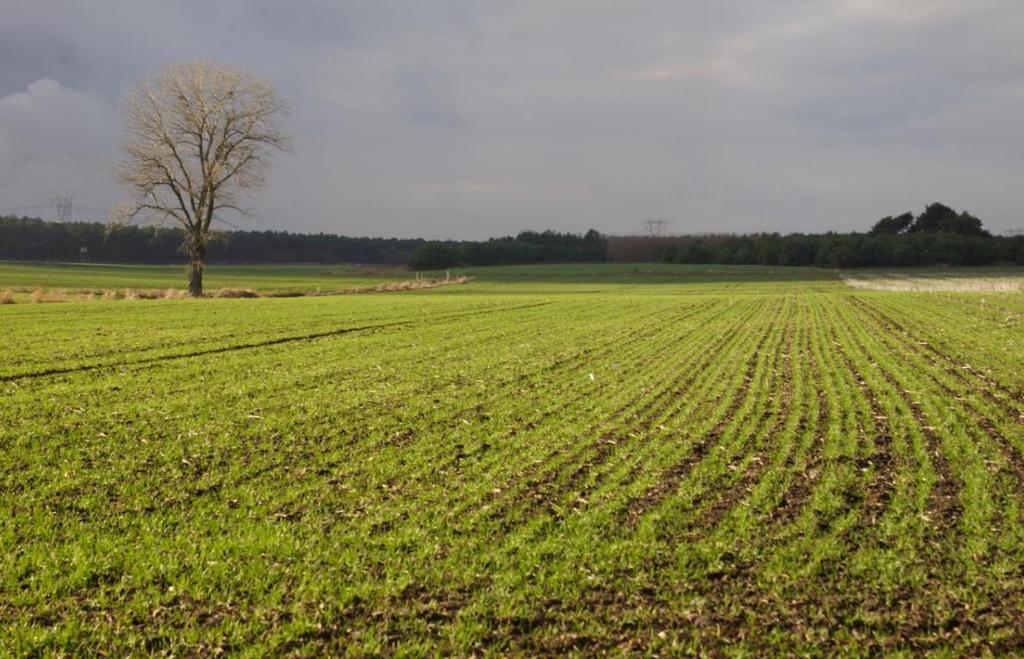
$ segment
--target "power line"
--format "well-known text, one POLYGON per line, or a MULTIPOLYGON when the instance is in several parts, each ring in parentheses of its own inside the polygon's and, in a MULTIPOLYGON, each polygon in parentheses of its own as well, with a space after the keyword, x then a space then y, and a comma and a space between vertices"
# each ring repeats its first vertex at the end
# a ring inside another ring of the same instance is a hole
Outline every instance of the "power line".
POLYGON ((52 204, 46 204, 44 205, 20 206, 16 207, 0 208, 0 212, 8 212, 24 210, 30 210, 47 209, 52 207, 52 204))
MULTIPOLYGON (((0 208, 0 213, 30 210, 39 210, 52 209, 57 201, 51 201, 51 203, 45 204, 20 206, 0 208)), ((75 205, 74 209, 105 216, 109 214, 109 209, 102 209, 79 205, 75 205)), ((55 198, 59 195, 54 195, 55 198)))
MULTIPOLYGON (((65 192, 52 195, 50 204, 30 205, 0 208, 0 214, 9 212, 35 210, 47 210, 56 207, 58 222, 70 222, 72 218, 72 209, 90 214, 94 214, 102 217, 109 216, 110 210, 77 205, 72 208, 72 199, 69 193, 65 192)), ((237 231, 246 231, 246 228, 228 220, 219 217, 213 219, 237 231)), ((134 221, 138 224, 144 224, 151 223, 158 226, 163 223, 158 220, 140 217, 134 221)))
POLYGON ((236 230, 242 231, 243 229, 237 225, 233 223, 222 218, 214 218, 214 220, 222 223, 236 230))
POLYGON ((88 207, 86 206, 76 205, 75 208, 81 210, 91 213, 101 214, 105 214, 104 215, 109 213, 109 209, 100 209, 88 207))

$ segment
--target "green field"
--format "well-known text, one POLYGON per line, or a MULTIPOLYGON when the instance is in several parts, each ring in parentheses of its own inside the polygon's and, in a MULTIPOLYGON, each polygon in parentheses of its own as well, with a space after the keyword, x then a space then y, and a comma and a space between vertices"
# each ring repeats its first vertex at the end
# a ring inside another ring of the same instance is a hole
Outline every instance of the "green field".
MULTIPOLYGON (((682 654, 1004 654, 1024 651, 1024 293, 984 283, 1021 279, 1023 271, 917 272, 885 280, 972 281, 970 291, 903 292, 845 284, 834 271, 633 265, 476 269, 469 284, 409 292, 336 297, 92 302, 0 305, 4 347, 0 372, 0 655, 259 655, 682 654)), ((268 287, 286 276, 271 268, 268 287)), ((13 277, 3 266, 0 289, 13 277)))
MULTIPOLYGON (((186 289, 187 283, 184 266, 149 266, 94 264, 43 264, 0 262, 0 289, 30 291, 36 288, 74 290, 141 289, 186 289)), ((409 279, 415 275, 398 268, 382 266, 285 265, 278 266, 253 265, 211 265, 206 269, 205 278, 206 289, 212 290, 223 288, 248 288, 265 292, 288 291, 304 292, 320 288, 326 290, 372 284, 395 279, 409 279)))

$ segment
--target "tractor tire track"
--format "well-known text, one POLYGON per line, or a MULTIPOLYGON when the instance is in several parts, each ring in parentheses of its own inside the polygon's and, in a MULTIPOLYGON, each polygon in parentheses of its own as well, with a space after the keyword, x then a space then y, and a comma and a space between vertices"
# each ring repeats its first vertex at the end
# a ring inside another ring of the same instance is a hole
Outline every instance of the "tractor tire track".
POLYGON ((335 329, 299 335, 285 336, 267 340, 217 347, 167 355, 163 355, 121 362, 88 364, 70 367, 54 368, 0 376, 0 383, 36 379, 58 375, 75 374, 103 369, 126 368, 138 366, 143 368, 162 363, 212 355, 265 348, 284 344, 309 341, 377 330, 422 326, 462 318, 547 306, 554 302, 544 302, 532 304, 508 307, 433 318, 425 322, 419 322, 411 320, 335 329))

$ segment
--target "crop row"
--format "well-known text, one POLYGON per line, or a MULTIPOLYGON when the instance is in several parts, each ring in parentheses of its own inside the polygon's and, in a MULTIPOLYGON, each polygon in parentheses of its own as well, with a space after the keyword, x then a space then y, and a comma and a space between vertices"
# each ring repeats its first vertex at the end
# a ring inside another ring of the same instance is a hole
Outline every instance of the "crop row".
POLYGON ((751 296, 740 290, 696 295, 415 296, 380 299, 223 301, 221 307, 168 304, 152 315, 133 314, 125 302, 103 319, 91 310, 34 308, 9 327, 17 352, 0 381, 0 504, 11 513, 0 525, 0 647, 12 651, 206 652, 259 647, 282 653, 325 651, 470 653, 483 647, 532 655, 566 651, 757 650, 1011 650, 1023 642, 1021 480, 1024 476, 1024 398, 1019 374, 1024 347, 1014 343, 1022 306, 1013 296, 982 304, 979 297, 856 292, 792 286, 751 296), (206 316, 219 320, 205 333, 187 319, 206 316), (50 348, 30 328, 54 327, 50 348))

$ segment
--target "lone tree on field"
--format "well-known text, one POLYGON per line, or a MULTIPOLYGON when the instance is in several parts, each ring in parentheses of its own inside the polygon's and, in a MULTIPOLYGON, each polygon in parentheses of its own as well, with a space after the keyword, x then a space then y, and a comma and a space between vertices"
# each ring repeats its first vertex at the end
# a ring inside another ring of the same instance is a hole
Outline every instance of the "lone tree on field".
POLYGON ((146 214, 161 222, 179 223, 185 231, 184 250, 188 257, 189 295, 196 297, 203 295, 203 273, 212 223, 225 211, 245 212, 238 206, 241 193, 261 190, 271 152, 289 149, 289 139, 278 123, 287 110, 287 102, 269 85, 229 67, 205 61, 176 64, 136 86, 125 99, 121 109, 127 134, 121 147, 126 157, 117 171, 118 179, 133 191, 133 201, 115 209, 115 222, 127 222, 146 214))

